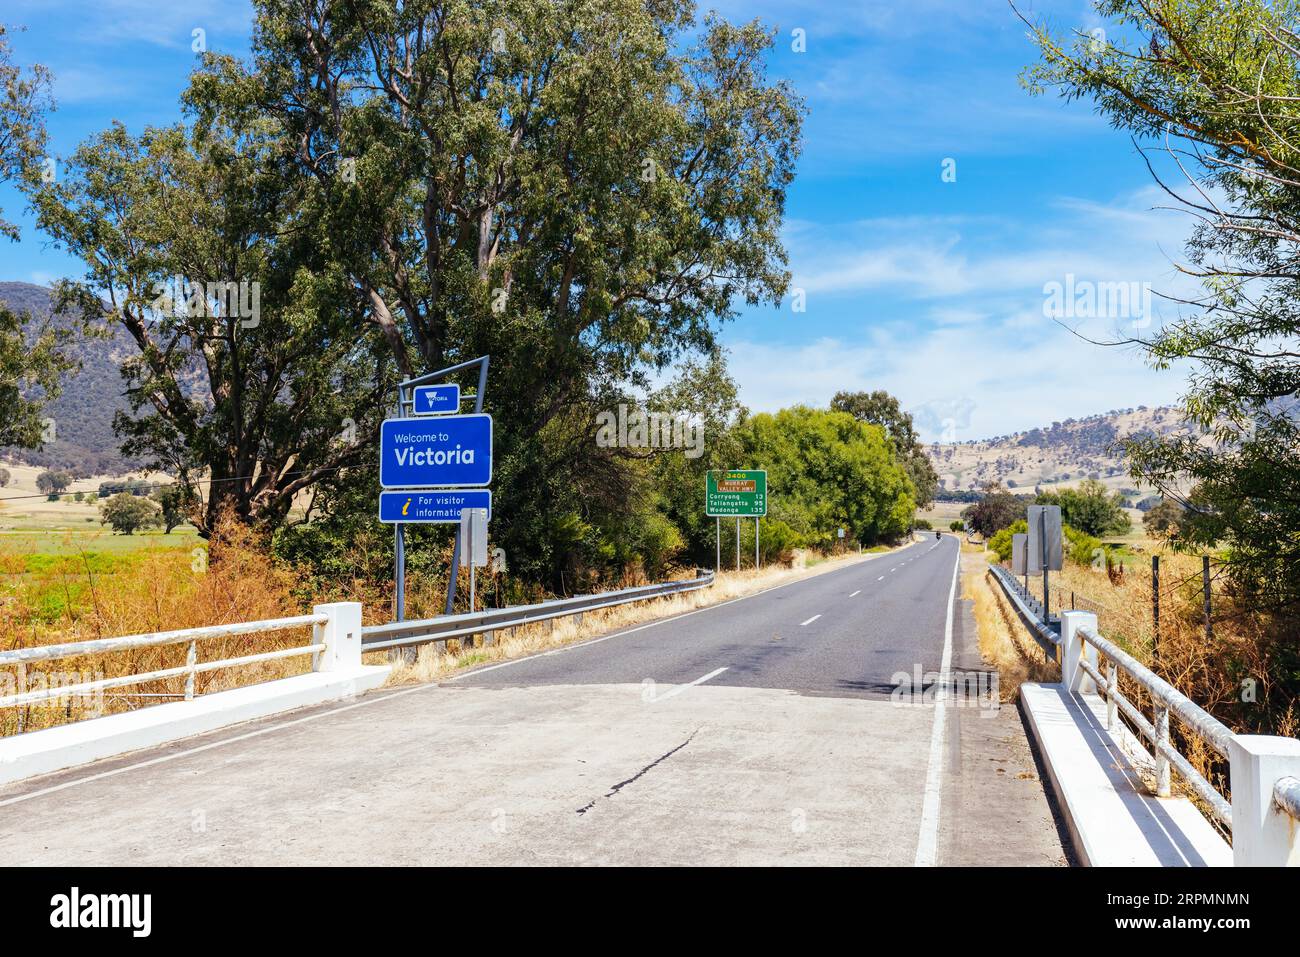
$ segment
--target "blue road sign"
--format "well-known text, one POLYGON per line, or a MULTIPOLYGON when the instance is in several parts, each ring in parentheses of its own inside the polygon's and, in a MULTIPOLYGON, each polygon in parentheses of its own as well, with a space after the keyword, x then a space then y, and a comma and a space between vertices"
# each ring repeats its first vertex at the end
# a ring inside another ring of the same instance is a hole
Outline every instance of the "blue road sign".
POLYGON ((416 387, 413 392, 413 410, 416 415, 439 415, 459 412, 460 403, 460 387, 456 384, 442 384, 416 387))
POLYGON ((394 419, 385 420, 381 427, 381 443, 380 484, 382 488, 448 488, 486 486, 490 484, 492 472, 492 419, 489 414, 480 414, 394 419))
POLYGON ((379 520, 383 523, 459 523, 462 510, 477 508, 487 509, 490 521, 492 493, 488 490, 474 489, 458 490, 448 489, 420 490, 416 489, 407 491, 386 491, 380 493, 379 520))

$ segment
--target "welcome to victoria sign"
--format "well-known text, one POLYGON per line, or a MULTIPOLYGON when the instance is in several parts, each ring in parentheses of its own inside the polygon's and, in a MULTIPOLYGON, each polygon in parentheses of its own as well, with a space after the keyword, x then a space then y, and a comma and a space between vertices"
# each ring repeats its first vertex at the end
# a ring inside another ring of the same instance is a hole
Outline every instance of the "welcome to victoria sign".
POLYGON ((430 494, 415 497, 389 492, 381 492, 380 519, 386 522, 456 522, 463 507, 490 507, 490 498, 484 503, 475 496, 434 495, 435 490, 480 488, 490 484, 492 476, 492 417, 486 413, 475 414, 390 419, 382 422, 380 438, 380 484, 383 489, 422 490, 430 494))

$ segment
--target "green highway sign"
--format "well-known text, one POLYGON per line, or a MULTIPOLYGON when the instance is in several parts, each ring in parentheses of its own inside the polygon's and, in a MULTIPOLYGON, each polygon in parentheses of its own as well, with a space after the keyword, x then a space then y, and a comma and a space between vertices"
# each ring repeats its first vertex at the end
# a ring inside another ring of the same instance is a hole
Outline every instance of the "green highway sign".
POLYGON ((766 470, 734 470, 730 471, 710 471, 706 473, 706 515, 710 517, 756 517, 765 516, 767 512, 766 483, 766 470))

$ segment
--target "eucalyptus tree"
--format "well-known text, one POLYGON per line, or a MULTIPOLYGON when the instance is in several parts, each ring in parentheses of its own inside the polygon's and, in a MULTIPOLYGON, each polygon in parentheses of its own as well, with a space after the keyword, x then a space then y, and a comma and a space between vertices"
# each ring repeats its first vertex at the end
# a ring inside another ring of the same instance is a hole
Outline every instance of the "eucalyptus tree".
POLYGON ((297 497, 361 460, 382 416, 385 369, 391 366, 378 340, 364 335, 361 309, 341 268, 331 259, 329 238, 275 164, 276 141, 255 123, 243 126, 150 129, 135 137, 118 124, 89 140, 71 157, 57 183, 45 184, 34 196, 41 226, 85 262, 86 275, 63 291, 92 322, 121 325, 136 348, 120 365, 133 414, 118 413, 115 425, 127 454, 150 459, 193 489, 211 483, 197 525, 208 536, 224 513, 267 529, 284 521, 297 497))
POLYGON ((416 374, 489 352, 494 365, 487 405, 498 415, 497 532, 537 571, 557 568, 547 544, 584 515, 585 480, 609 458, 594 442, 596 415, 630 390, 649 388, 657 371, 688 355, 712 353, 718 323, 736 315, 739 304, 779 304, 790 280, 778 231, 798 152, 803 106, 787 84, 768 81, 763 63, 775 36, 755 23, 737 26, 711 18, 697 23, 692 2, 500 0, 440 2, 259 0, 250 61, 211 55, 185 96, 200 125, 267 124, 278 142, 277 168, 301 195, 364 314, 357 326, 379 334, 401 375, 416 374))
MULTIPOLYGON (((49 434, 41 415, 42 400, 57 396, 61 376, 75 365, 67 350, 76 324, 57 324, 48 317, 37 317, 0 305, 0 446, 37 447, 49 434)), ((40 181, 47 138, 44 116, 55 107, 51 96, 52 77, 48 69, 38 64, 25 70, 14 62, 8 27, 0 23, 0 183, 31 184, 40 181)), ((6 220, 0 209, 0 235, 14 242, 20 237, 17 225, 6 220)))
POLYGON ((1229 546, 1225 557, 1238 583, 1267 605, 1286 607, 1300 602, 1300 229, 1300 5, 1294 0, 1106 0, 1094 3, 1101 25, 1065 37, 1030 22, 1043 59, 1024 78, 1033 92, 1055 89, 1068 99, 1090 99, 1113 126, 1134 135, 1171 206, 1187 211, 1194 223, 1183 271, 1201 280, 1203 295, 1178 301, 1179 317, 1153 332, 1124 338, 1144 349, 1152 365, 1163 369, 1182 359, 1194 364, 1183 408, 1201 434, 1136 437, 1127 443, 1135 475, 1188 508, 1179 526, 1179 542, 1188 549, 1229 546), (1183 492, 1189 475, 1195 492, 1183 492))

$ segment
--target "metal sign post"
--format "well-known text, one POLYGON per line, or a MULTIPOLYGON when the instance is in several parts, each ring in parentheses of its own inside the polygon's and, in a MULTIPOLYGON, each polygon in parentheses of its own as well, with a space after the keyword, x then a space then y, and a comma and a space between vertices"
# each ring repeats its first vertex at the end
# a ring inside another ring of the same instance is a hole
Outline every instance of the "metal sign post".
POLYGON ((707 471, 705 478, 706 516, 715 518, 715 536, 717 552, 714 571, 720 571, 721 556, 720 543, 720 516, 736 517, 736 571, 741 569, 741 517, 755 517, 755 569, 760 565, 760 544, 759 519, 767 514, 766 471, 762 470, 707 471))
POLYGON ((468 566, 470 575, 470 585, 469 608, 471 612, 475 610, 476 568, 487 566, 488 512, 483 508, 467 508, 462 511, 458 529, 465 545, 460 557, 460 566, 468 566))
POLYGON ((1043 618, 1047 622, 1050 618, 1049 570, 1062 570, 1063 552, 1061 511, 1059 506, 1030 505, 1027 511, 1027 573, 1042 571, 1043 579, 1043 618))
MULTIPOLYGON (((490 356, 483 356, 401 382, 397 387, 396 418, 446 411, 453 395, 458 406, 460 398, 459 389, 426 390, 419 393, 426 406, 425 410, 417 409, 416 392, 422 388, 474 367, 478 368, 479 376, 474 401, 474 414, 482 414, 490 356)), ((394 525, 395 545, 395 621, 405 620, 405 534, 403 521, 396 521, 394 525)), ((461 532, 458 524, 454 542, 445 609, 446 614, 452 613, 461 549, 461 532)), ((381 457, 381 475, 385 469, 381 457)))

